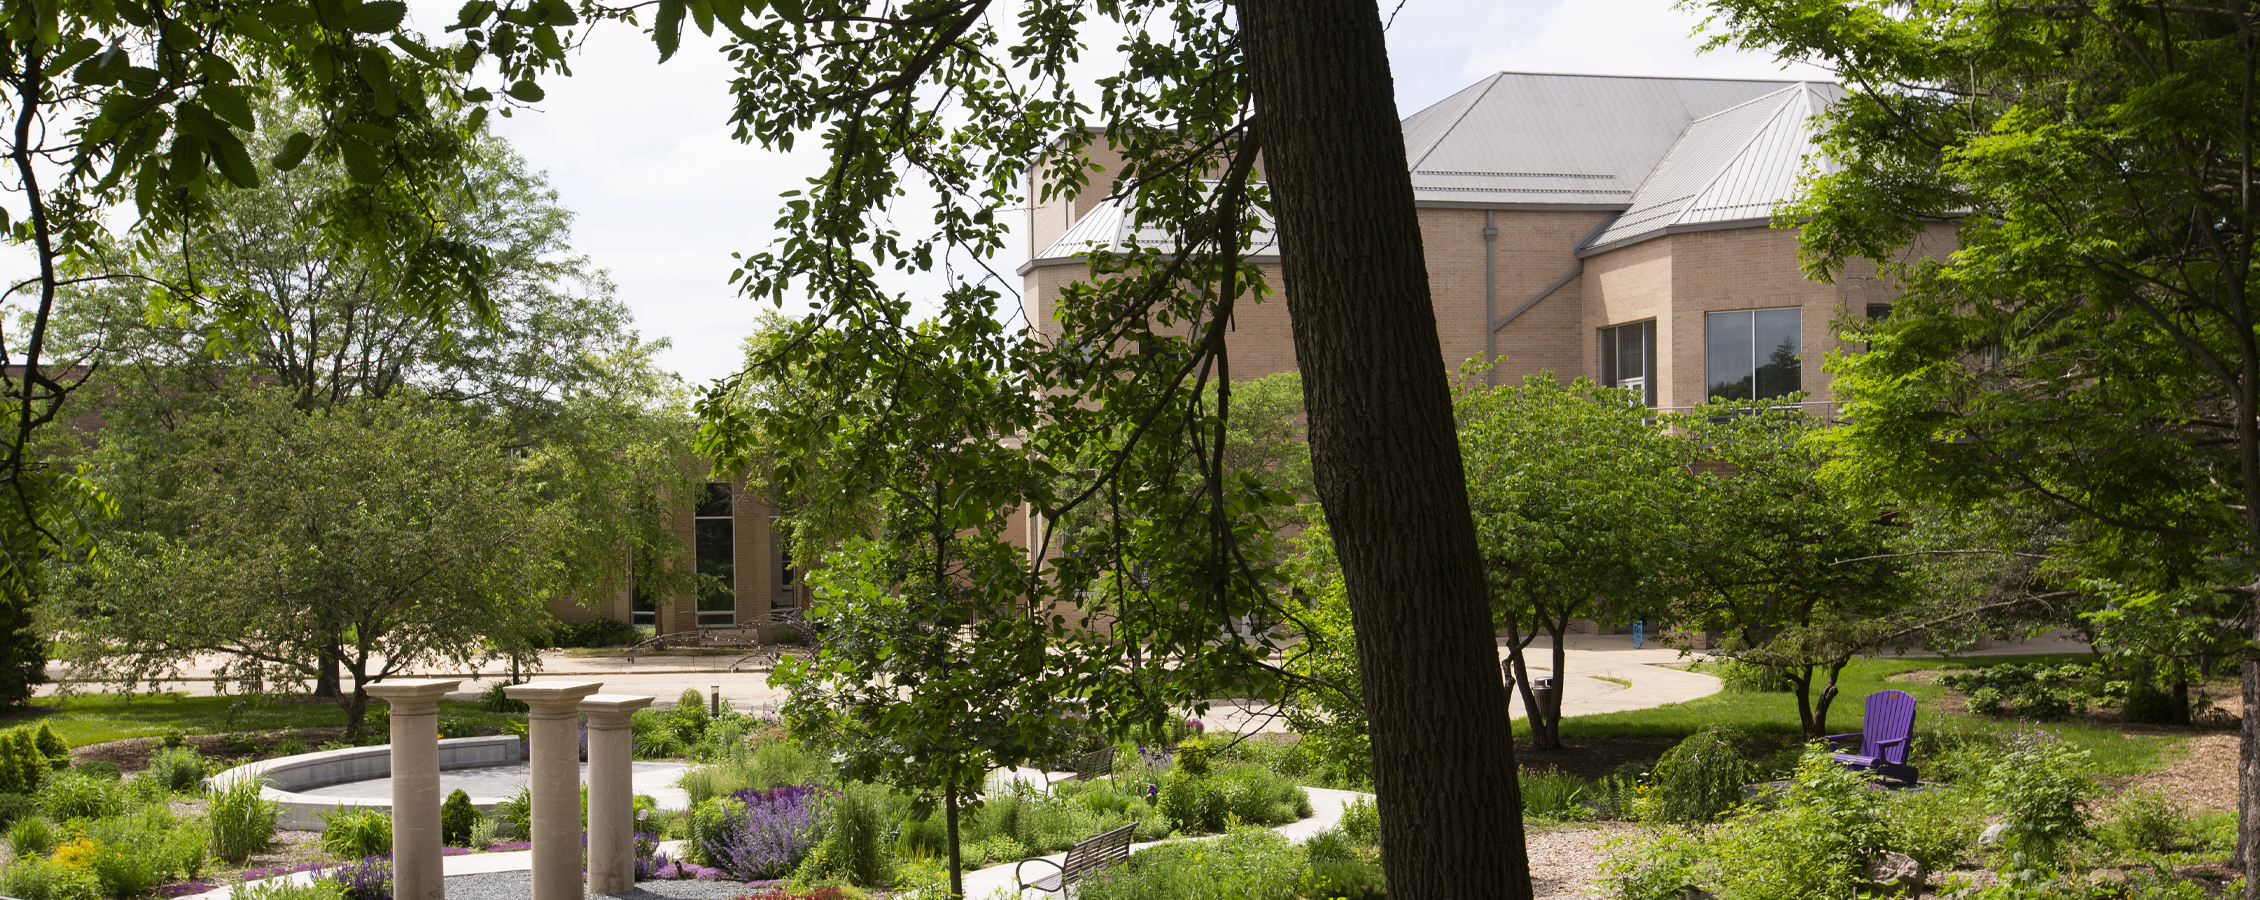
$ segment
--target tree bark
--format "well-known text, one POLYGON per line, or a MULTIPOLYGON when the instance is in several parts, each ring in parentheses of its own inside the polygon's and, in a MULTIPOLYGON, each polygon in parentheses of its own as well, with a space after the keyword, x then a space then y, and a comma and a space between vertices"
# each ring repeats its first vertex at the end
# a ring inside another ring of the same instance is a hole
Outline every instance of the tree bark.
POLYGON ((962 876, 962 862, 960 848, 959 816, 956 785, 953 781, 946 785, 944 798, 947 854, 949 873, 949 900, 965 900, 962 876))
POLYGON ((1236 6, 1263 136, 1297 361, 1303 375, 1316 488, 1336 543, 1357 637, 1390 893, 1399 900, 1524 900, 1531 896, 1506 693, 1498 680, 1488 596, 1470 509, 1378 6, 1370 0, 1239 0, 1236 6))
MULTIPOLYGON (((2240 728, 2238 804, 2239 824, 2236 850, 2231 866, 2243 870, 2246 875, 2244 897, 2248 900, 2260 900, 2260 866, 2260 828, 2254 825, 2256 818, 2260 818, 2260 713, 2254 712, 2260 709, 2260 660, 2248 656, 2242 664, 2241 695, 2243 706, 2240 728)), ((2260 625, 2255 625, 2255 642, 2260 642, 2260 625)))

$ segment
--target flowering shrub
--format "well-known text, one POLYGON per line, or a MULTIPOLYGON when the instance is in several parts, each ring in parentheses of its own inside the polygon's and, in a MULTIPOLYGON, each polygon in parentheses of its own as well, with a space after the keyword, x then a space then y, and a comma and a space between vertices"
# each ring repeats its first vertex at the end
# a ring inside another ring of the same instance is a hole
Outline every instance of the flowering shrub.
POLYGON ((813 841, 821 794, 819 789, 801 784, 768 790, 744 789, 698 806, 691 819, 691 842, 699 861, 719 869, 740 880, 778 879, 792 872, 809 853, 813 841))
POLYGON ((342 866, 330 871, 328 878, 342 886, 346 900, 393 900, 394 892, 392 863, 388 856, 370 856, 359 862, 342 866))

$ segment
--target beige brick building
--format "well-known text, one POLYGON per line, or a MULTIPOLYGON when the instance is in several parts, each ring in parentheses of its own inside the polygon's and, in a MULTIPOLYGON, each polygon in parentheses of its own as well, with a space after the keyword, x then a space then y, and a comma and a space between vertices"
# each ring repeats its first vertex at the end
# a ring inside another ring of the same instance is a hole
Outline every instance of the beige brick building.
MULTIPOLYGON (((1821 360, 1841 344, 1834 323, 1884 313, 1892 296, 1869 264, 1825 284, 1805 278, 1798 265, 1795 231, 1769 227, 1774 205, 1792 194, 1814 148, 1812 117, 1842 93, 1829 83, 1500 73, 1406 118, 1404 129, 1443 355, 1452 369, 1485 352, 1505 357, 1493 376, 1502 384, 1541 371, 1643 389, 1654 408, 1686 408, 1713 396, 1760 399, 1807 391, 1817 408, 1831 395, 1821 360)), ((1134 233, 1100 174, 1081 197, 1035 204, 1029 214, 1030 256, 1022 266, 1024 315, 1042 333, 1056 333, 1055 305, 1062 285, 1087 276, 1086 251, 1093 245, 1166 242, 1166 235, 1134 233)), ((1252 378, 1296 368, 1285 303, 1277 298, 1238 308, 1229 341, 1234 378, 1252 378)), ((1283 295, 1275 245, 1259 243, 1251 257, 1283 295)), ((1120 162, 1103 147, 1091 149, 1093 163, 1112 171, 1120 162)), ((1950 237, 1943 228, 1912 252, 1937 252, 1950 237)))

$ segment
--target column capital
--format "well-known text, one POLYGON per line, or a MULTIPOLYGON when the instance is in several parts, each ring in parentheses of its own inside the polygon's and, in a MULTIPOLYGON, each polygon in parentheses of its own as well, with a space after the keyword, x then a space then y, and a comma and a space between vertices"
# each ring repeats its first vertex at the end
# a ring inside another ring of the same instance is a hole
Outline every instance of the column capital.
POLYGON ((460 680, 436 679, 401 679, 382 681, 368 685, 364 689, 370 696, 387 701, 398 714, 436 711, 438 701, 446 694, 454 691, 460 684, 460 680))
POLYGON ((626 727, 634 711, 648 707, 655 701, 655 697, 619 694, 600 694, 588 695, 580 700, 578 710, 588 715, 591 728, 606 727, 611 728, 626 727))
POLYGON ((504 687, 505 696, 528 703, 530 718, 577 717, 579 701, 595 693, 603 686, 601 681, 567 680, 537 680, 504 687))

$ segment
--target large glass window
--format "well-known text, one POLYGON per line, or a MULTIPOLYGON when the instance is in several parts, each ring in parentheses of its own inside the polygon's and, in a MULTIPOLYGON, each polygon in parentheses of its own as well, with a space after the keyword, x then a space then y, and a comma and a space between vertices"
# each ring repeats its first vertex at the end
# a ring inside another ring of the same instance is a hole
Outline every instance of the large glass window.
POLYGON ((1641 390, 1644 404, 1652 408, 1656 405, 1655 352, 1655 322, 1651 320, 1600 329, 1601 383, 1606 386, 1641 390))
POLYGON ((630 557, 631 624, 657 626, 657 600, 654 584, 657 568, 657 561, 649 551, 639 547, 630 557))
POLYGON ((696 508, 694 516, 694 539, 696 566, 699 574, 718 580, 720 585, 707 584, 701 586, 697 603, 698 624, 702 626, 725 626, 735 624, 736 601, 734 589, 735 540, 731 490, 726 483, 709 483, 704 501, 696 508))
POLYGON ((1734 400, 1761 400, 1793 394, 1801 390, 1801 308, 1788 308, 1709 313, 1706 318, 1708 396, 1734 400))

